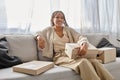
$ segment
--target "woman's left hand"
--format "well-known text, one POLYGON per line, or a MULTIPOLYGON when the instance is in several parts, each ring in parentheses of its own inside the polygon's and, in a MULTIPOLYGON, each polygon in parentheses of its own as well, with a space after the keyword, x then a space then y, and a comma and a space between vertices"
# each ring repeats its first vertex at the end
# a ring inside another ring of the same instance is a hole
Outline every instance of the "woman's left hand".
POLYGON ((88 47, 87 43, 83 43, 79 48, 78 55, 79 56, 85 55, 87 53, 88 47))

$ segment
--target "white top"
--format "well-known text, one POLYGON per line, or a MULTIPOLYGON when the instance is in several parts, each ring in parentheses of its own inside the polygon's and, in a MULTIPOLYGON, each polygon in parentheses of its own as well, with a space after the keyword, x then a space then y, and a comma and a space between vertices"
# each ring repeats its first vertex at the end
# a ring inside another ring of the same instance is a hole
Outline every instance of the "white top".
POLYGON ((68 43, 69 41, 69 39, 66 32, 65 31, 63 27, 63 37, 59 37, 54 30, 54 35, 53 40, 54 50, 55 52, 59 52, 60 50, 64 50, 65 48, 65 43, 68 43))

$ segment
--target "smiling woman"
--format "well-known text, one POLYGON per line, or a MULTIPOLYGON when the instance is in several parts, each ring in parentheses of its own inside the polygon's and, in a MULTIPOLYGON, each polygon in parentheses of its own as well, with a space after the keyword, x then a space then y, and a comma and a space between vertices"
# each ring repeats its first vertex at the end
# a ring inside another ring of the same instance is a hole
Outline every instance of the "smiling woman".
POLYGON ((43 57, 46 57, 53 60, 54 64, 60 66, 69 68, 73 70, 77 73, 79 73, 82 80, 113 80, 114 77, 113 77, 97 59, 93 58, 89 59, 90 58, 84 58, 80 57, 85 55, 86 54, 87 54, 88 47, 91 48, 94 46, 91 46, 86 37, 84 37, 73 29, 67 25, 67 22, 64 13, 61 11, 55 11, 52 13, 51 20, 51 25, 43 30, 38 32, 35 37, 37 36, 37 40, 38 48, 43 52, 41 53, 43 57), (65 44, 67 43, 76 43, 78 45, 77 50, 78 48, 78 52, 77 53, 73 53, 78 58, 72 59, 69 57, 67 55, 65 51, 65 44))

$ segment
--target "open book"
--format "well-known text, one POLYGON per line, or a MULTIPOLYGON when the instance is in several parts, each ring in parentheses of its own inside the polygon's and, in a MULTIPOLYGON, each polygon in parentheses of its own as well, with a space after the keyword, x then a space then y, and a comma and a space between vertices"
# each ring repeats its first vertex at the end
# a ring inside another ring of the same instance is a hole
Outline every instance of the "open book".
POLYGON ((80 46, 76 43, 66 43, 65 48, 65 52, 69 57, 73 59, 80 58, 80 57, 83 58, 81 57, 86 58, 96 58, 98 53, 98 49, 91 44, 89 44, 87 53, 85 54, 87 55, 79 56, 77 55, 78 51, 77 47, 78 47, 80 46))
POLYGON ((46 71, 54 67, 54 63, 53 62, 43 61, 32 61, 28 62, 14 66, 13 67, 13 71, 18 72, 29 74, 33 75, 37 75, 46 71))

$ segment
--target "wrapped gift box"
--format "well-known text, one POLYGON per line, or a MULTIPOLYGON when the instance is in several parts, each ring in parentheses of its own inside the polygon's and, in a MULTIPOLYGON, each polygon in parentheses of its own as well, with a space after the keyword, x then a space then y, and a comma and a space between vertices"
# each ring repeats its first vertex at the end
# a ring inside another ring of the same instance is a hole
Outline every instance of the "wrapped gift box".
POLYGON ((82 56, 78 56, 77 54, 78 52, 78 48, 76 48, 80 46, 76 43, 66 43, 65 48, 65 52, 70 58, 74 59, 82 57, 87 58, 96 58, 96 57, 98 53, 98 52, 97 48, 90 44, 89 45, 88 50, 86 54, 87 55, 82 56))
POLYGON ((111 48, 106 47, 102 48, 98 48, 99 53, 97 57, 97 59, 103 60, 102 61, 102 63, 106 63, 111 62, 116 60, 116 49, 115 48, 111 48))
POLYGON ((33 75, 37 75, 46 71, 54 67, 54 63, 53 62, 41 61, 32 61, 28 62, 14 66, 13 67, 13 71, 18 72, 29 74, 33 75))

